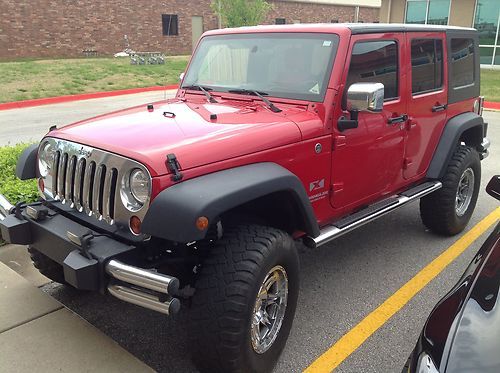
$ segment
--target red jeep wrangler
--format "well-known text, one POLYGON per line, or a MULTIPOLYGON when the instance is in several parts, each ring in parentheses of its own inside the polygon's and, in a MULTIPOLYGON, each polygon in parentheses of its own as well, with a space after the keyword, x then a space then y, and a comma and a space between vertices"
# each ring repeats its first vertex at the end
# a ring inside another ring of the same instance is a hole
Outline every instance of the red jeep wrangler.
POLYGON ((461 232, 469 221, 478 197, 481 169, 480 160, 487 156, 488 144, 480 97, 478 34, 474 29, 407 25, 327 24, 311 25, 263 26, 205 32, 192 58, 175 98, 94 118, 59 129, 52 128, 39 145, 28 148, 19 159, 17 174, 21 179, 38 178, 40 203, 11 205, 1 197, 4 218, 0 224, 3 238, 12 243, 28 245, 35 266, 48 278, 79 288, 107 293, 127 302, 168 314, 178 312, 182 302, 190 306, 193 359, 203 371, 271 371, 285 345, 293 321, 299 289, 299 262, 296 243, 314 248, 419 198, 422 223, 438 234, 451 235, 461 232))

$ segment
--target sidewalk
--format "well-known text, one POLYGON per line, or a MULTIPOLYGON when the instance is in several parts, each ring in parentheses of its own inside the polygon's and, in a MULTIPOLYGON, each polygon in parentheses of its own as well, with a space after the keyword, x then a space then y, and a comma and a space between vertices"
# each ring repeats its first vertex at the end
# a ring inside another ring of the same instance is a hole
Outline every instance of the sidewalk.
MULTIPOLYGON (((97 371, 116 372, 153 372, 151 369, 98 330, 15 272, 4 263, 0 262, 0 370, 22 372, 52 372, 56 371, 69 372, 93 372, 97 371)), ((11 258, 15 258, 16 252, 25 249, 11 245, 0 247, 0 253, 6 254, 11 258)), ((32 277, 36 284, 45 282, 44 276, 32 277)), ((16 260, 9 260, 11 264, 16 265, 16 260)))

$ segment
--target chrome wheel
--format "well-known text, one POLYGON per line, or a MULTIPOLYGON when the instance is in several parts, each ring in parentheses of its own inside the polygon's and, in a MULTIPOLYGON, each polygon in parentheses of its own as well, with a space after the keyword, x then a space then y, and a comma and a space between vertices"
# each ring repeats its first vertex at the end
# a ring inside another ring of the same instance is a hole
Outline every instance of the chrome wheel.
POLYGON ((463 173, 460 178, 456 194, 456 201, 455 208, 457 216, 463 216, 466 212, 471 202, 474 191, 474 184, 475 180, 474 173, 472 168, 467 168, 463 173))
POLYGON ((276 339, 278 335, 284 319, 287 304, 288 292, 288 279, 285 269, 281 266, 275 266, 266 275, 257 295, 252 317, 251 336, 252 346, 255 352, 260 354, 264 353, 269 349, 276 339))

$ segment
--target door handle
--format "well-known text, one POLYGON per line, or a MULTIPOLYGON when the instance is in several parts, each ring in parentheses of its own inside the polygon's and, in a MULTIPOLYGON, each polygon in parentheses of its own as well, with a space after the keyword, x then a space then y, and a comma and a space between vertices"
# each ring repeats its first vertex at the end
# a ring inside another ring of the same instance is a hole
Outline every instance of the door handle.
POLYGON ((389 119, 388 120, 388 124, 391 125, 392 125, 405 122, 408 120, 408 116, 407 114, 403 114, 403 115, 397 117, 393 117, 389 119))
POLYGON ((444 105, 436 105, 432 107, 432 112, 438 112, 443 111, 447 109, 447 104, 442 104, 444 105))

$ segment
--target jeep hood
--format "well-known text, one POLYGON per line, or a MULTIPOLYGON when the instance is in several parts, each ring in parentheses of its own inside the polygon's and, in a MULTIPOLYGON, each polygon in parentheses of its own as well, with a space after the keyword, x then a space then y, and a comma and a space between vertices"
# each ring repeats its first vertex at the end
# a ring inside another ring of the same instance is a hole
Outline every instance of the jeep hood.
POLYGON ((88 119, 50 132, 48 136, 64 139, 95 147, 134 159, 147 166, 153 177, 169 173, 165 163, 167 153, 174 153, 184 170, 300 141, 301 133, 296 124, 286 117, 305 110, 296 106, 283 107, 283 112, 274 113, 267 109, 261 101, 233 101, 210 104, 206 102, 186 102, 178 100, 155 102, 153 111, 149 112, 144 105, 88 119))

